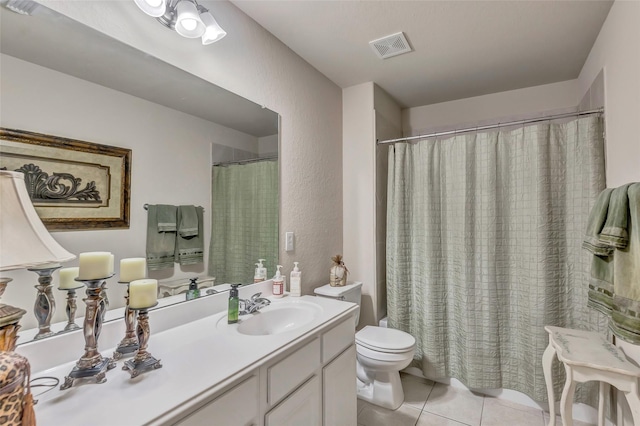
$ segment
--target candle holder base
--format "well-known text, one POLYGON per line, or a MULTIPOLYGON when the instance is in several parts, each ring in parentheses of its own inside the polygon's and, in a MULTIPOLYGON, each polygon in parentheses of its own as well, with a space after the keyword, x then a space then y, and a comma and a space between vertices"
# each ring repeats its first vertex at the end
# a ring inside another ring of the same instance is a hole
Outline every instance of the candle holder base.
POLYGON ((110 358, 102 358, 95 366, 89 367, 80 366, 80 362, 77 363, 67 377, 66 375, 64 382, 60 387, 61 391, 71 387, 76 379, 95 378, 95 382, 99 384, 106 382, 105 372, 114 368, 115 368, 116 364, 114 360, 110 358))
POLYGON ((58 332, 59 333, 63 333, 76 330, 81 329, 81 327, 74 323, 70 323, 72 324, 67 324, 62 331, 58 332))
POLYGON ((140 374, 150 370, 158 369, 162 367, 161 360, 157 359, 150 354, 147 353, 144 358, 136 359, 139 357, 125 361, 122 369, 129 372, 132 378, 136 377, 140 374))
POLYGON ((113 359, 118 360, 125 356, 132 355, 136 352, 139 348, 137 337, 130 338, 124 338, 119 344, 115 350, 113 354, 113 359))
POLYGON ((40 332, 36 335, 34 336, 34 340, 38 340, 56 335, 58 333, 51 331, 47 332, 43 332, 45 333, 40 332))

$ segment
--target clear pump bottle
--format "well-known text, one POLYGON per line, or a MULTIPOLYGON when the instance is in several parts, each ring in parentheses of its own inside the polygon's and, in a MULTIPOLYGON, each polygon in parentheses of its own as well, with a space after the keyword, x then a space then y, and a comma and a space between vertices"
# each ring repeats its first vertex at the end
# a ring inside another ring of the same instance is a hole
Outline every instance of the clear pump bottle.
POLYGON ((232 284, 231 289, 229 293, 228 308, 228 324, 234 324, 238 322, 239 308, 239 296, 238 287, 242 284, 232 284))
POLYGON ((290 274, 290 282, 289 287, 290 295, 294 297, 301 297, 301 272, 298 267, 299 262, 294 262, 294 268, 290 274))

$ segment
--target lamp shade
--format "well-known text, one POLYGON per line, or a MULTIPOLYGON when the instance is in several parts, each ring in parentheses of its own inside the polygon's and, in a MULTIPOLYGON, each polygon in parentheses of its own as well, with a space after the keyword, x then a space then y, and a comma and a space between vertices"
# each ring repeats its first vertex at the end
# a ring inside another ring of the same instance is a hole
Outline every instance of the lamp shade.
POLYGON ((159 17, 165 14, 166 8, 166 0, 134 0, 135 4, 144 12, 148 15, 154 17, 159 17))
POLYGON ((202 36, 205 31, 205 26, 201 19, 195 4, 189 0, 181 0, 176 6, 176 14, 177 14, 175 26, 175 30, 182 36, 188 38, 197 38, 202 36))
POLYGON ((202 44, 207 45, 218 41, 227 35, 227 34, 220 26, 210 12, 206 12, 199 15, 206 28, 204 33, 202 36, 202 44))
POLYGON ((55 262, 67 262, 77 257, 66 250, 57 243, 46 229, 39 217, 29 197, 26 187, 23 173, 0 170, 0 271, 28 268, 55 262))

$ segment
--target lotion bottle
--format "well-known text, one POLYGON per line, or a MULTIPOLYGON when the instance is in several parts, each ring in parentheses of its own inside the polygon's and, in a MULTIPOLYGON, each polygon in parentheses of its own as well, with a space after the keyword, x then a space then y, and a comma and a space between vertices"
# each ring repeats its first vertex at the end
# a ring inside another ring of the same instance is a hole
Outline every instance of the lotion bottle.
POLYGON ((228 324, 234 324, 238 322, 239 306, 239 298, 238 287, 242 284, 231 284, 231 289, 229 293, 228 308, 228 324))
POLYGON ((290 274, 290 295, 294 297, 301 297, 301 272, 298 267, 299 262, 294 262, 294 268, 290 274))
POLYGON ((259 267, 257 268, 259 271, 258 275, 262 276, 261 277, 261 280, 258 282, 263 281, 264 281, 268 279, 267 274, 267 270, 265 266, 264 268, 263 261, 264 263, 265 259, 258 259, 259 261, 259 267))
POLYGON ((274 298, 279 298, 283 297, 285 284, 285 277, 281 273, 280 269, 282 268, 282 265, 277 265, 277 269, 276 274, 273 279, 272 294, 274 298))
POLYGON ((256 266, 254 276, 254 283, 257 283, 263 281, 263 276, 262 278, 261 272, 260 263, 255 263, 256 266))
POLYGON ((191 278, 190 281, 189 288, 187 291, 186 296, 186 300, 191 300, 196 299, 201 296, 200 295, 200 290, 198 289, 197 278, 191 278))

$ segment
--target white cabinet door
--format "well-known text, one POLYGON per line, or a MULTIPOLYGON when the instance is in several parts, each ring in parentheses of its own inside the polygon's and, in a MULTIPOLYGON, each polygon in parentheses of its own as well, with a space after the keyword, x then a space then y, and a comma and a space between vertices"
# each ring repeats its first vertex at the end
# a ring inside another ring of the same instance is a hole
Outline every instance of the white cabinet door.
POLYGON ((211 402, 175 424, 177 426, 244 426, 259 425, 259 388, 257 376, 252 376, 220 396, 211 402))
POLYGON ((265 426, 322 426, 322 421, 321 380, 316 376, 314 376, 265 416, 265 426))
POLYGON ((354 344, 323 369, 324 423, 325 426, 351 426, 357 424, 357 395, 356 368, 356 350, 354 344))

